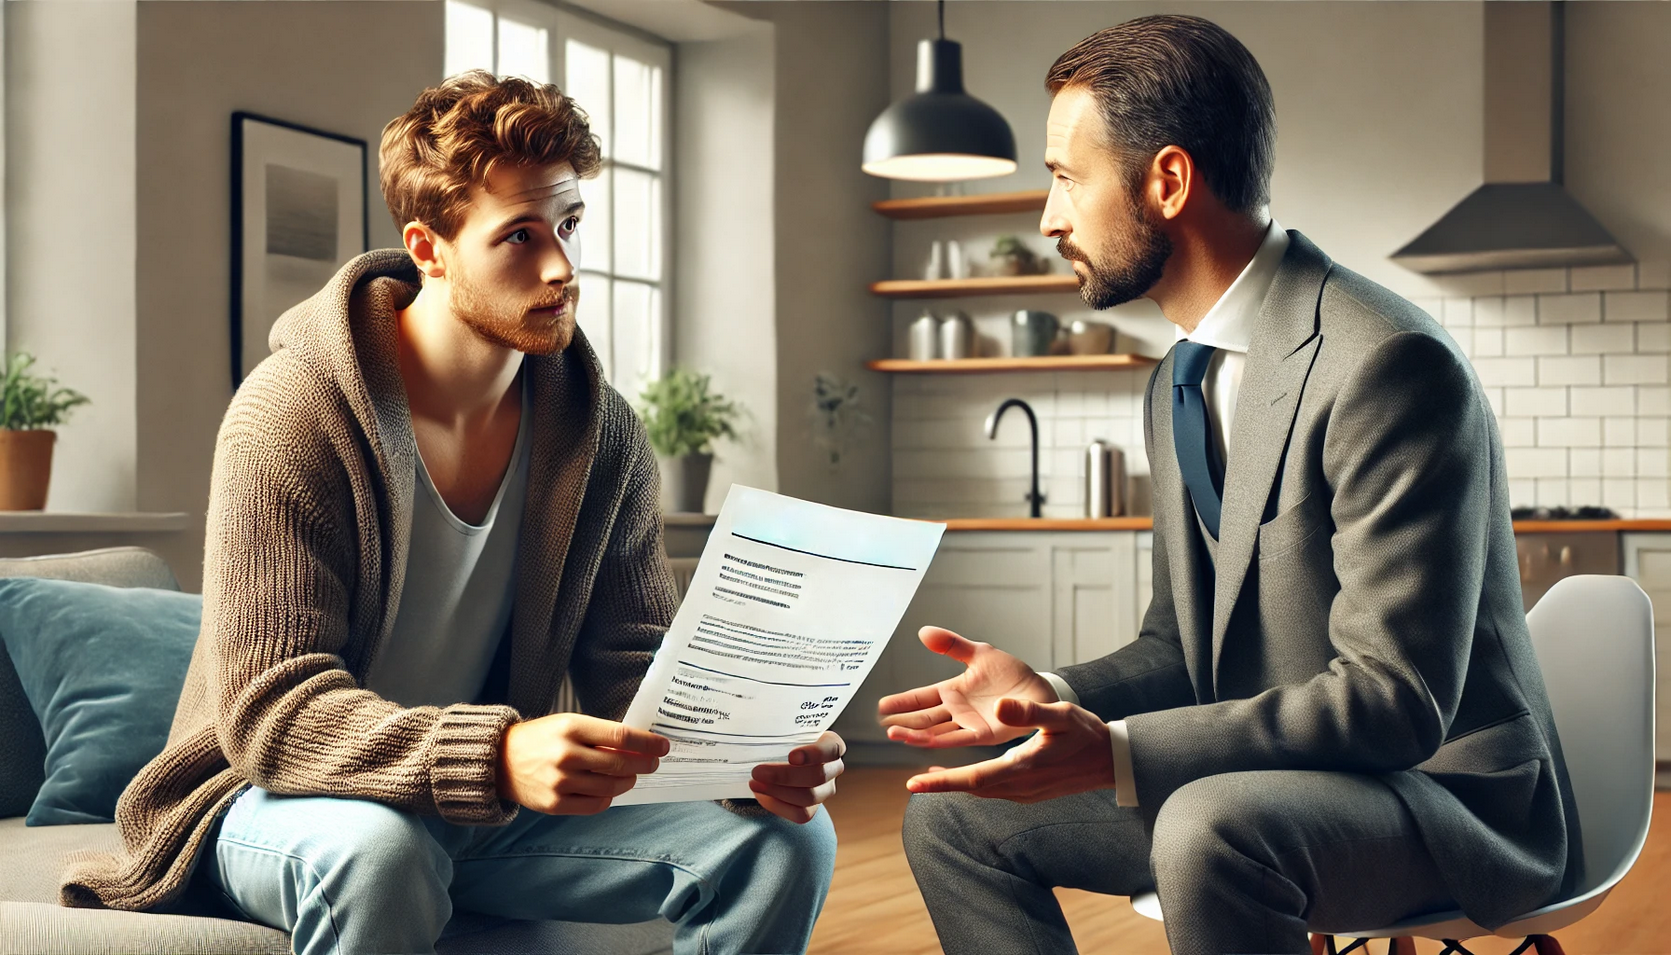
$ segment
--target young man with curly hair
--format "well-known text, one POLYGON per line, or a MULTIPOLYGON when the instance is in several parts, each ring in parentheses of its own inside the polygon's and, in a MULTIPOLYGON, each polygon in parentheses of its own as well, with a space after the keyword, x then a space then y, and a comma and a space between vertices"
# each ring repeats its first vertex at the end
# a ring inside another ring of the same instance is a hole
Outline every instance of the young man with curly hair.
POLYGON ((291 932, 295 952, 430 952, 455 909, 512 918, 615 922, 673 920, 678 952, 776 952, 804 950, 833 872, 835 833, 818 807, 833 791, 844 745, 833 733, 754 773, 755 801, 608 807, 669 751, 667 739, 619 723, 677 606, 663 554, 655 460, 639 422, 603 373, 576 320, 583 208, 577 183, 602 163, 584 114, 556 88, 474 71, 448 79, 384 129, 380 182, 406 247, 357 256, 322 291, 283 315, 271 334, 272 351, 234 396, 218 437, 208 518, 203 626, 167 748, 126 789, 117 811, 126 851, 72 867, 62 891, 66 904, 145 910, 170 902, 195 878, 252 920, 291 932), (586 714, 550 712, 566 674, 586 714))

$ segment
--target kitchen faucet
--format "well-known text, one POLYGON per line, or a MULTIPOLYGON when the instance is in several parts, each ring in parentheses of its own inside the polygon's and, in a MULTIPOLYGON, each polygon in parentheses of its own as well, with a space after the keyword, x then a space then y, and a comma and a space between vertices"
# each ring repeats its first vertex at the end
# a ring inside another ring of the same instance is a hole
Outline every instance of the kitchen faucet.
POLYGON ((1041 518, 1041 506, 1045 498, 1040 491, 1039 478, 1039 444, 1037 420, 1034 412, 1027 402, 1018 398, 1011 398, 1005 400, 985 421, 986 436, 990 439, 995 439, 1000 418, 1010 407, 1019 407, 1027 416, 1031 433, 1031 491, 1025 496, 1030 505, 1030 517, 1041 518))

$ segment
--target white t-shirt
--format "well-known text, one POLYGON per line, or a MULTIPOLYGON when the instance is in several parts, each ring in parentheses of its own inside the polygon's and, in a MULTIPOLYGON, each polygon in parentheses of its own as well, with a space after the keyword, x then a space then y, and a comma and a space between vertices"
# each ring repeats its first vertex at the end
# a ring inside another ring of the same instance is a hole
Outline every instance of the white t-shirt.
POLYGON ((366 688, 402 706, 444 706, 478 700, 498 647, 508 628, 514 596, 514 564, 526 490, 532 413, 528 375, 525 369, 521 418, 511 461, 498 492, 481 525, 470 525, 454 515, 435 487, 419 454, 405 580, 393 630, 373 661, 366 688))

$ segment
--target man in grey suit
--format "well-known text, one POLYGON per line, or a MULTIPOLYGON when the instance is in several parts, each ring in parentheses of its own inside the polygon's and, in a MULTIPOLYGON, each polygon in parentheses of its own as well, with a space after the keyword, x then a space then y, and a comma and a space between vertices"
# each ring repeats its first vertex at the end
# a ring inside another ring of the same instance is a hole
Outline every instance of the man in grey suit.
POLYGON ((1179 329, 1180 340, 1154 372, 1144 410, 1154 501, 1153 598, 1136 641, 1101 659, 1043 675, 994 647, 929 627, 924 644, 967 665, 958 677, 883 699, 879 709, 891 739, 926 747, 996 744, 1037 732, 996 760, 912 777, 904 835, 909 860, 947 952, 1072 952, 1074 946, 1052 886, 1124 895, 1158 889, 1173 952, 1308 952, 1307 930, 1354 930, 1455 906, 1489 928, 1538 907, 1578 880, 1581 863, 1571 790, 1522 610, 1503 456, 1494 416, 1466 359, 1437 323, 1406 301, 1337 264, 1299 233, 1282 231, 1266 211, 1276 129, 1271 91, 1254 57, 1226 31, 1200 18, 1165 16, 1133 20, 1088 37, 1053 65, 1046 160, 1054 179, 1041 227, 1072 262, 1087 303, 1101 309, 1146 294, 1179 329))

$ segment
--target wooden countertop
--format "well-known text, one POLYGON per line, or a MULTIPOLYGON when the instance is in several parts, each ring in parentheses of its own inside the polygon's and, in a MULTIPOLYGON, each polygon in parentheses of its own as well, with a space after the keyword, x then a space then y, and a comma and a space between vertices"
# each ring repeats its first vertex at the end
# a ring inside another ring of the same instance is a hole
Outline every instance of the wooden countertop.
MULTIPOLYGON (((1144 516, 1061 519, 1043 518, 964 518, 944 520, 948 531, 1146 531, 1152 529, 1152 518, 1144 516)), ((1514 531, 1519 533, 1606 531, 1671 531, 1671 519, 1612 519, 1608 520, 1586 520, 1514 521, 1514 531)))

